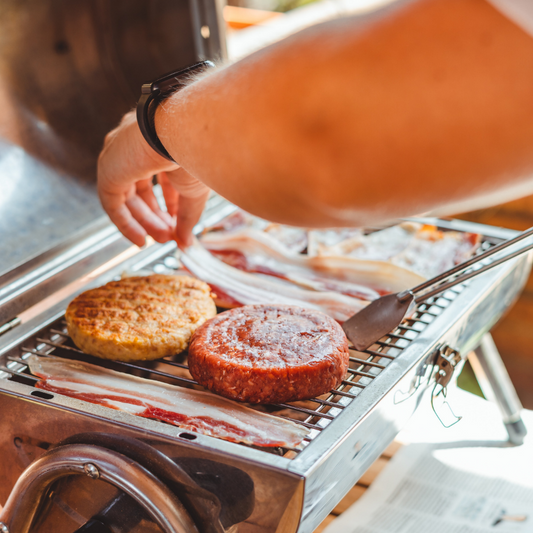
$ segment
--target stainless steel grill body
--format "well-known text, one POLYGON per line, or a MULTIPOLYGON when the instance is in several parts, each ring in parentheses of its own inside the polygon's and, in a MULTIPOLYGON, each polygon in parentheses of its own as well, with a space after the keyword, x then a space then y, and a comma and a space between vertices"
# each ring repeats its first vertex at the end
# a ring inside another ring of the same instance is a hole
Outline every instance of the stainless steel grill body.
MULTIPOLYGON (((81 278, 73 279, 74 264, 65 269, 65 279, 70 283, 59 291, 51 292, 45 301, 19 313, 22 324, 0 337, 0 413, 2 429, 0 443, 3 459, 0 463, 0 500, 4 500, 24 468, 53 444, 79 433, 96 432, 125 435, 148 442, 169 457, 203 460, 234 467, 250 476, 254 483, 255 505, 250 517, 230 528, 235 532, 311 532, 331 510, 393 439, 425 397, 426 386, 413 387, 419 377, 430 378, 431 366, 427 364, 437 348, 446 345, 464 355, 475 348, 517 296, 524 284, 531 266, 531 257, 523 256, 497 268, 421 306, 409 321, 364 353, 352 352, 351 369, 346 382, 326 400, 315 400, 313 409, 284 405, 283 417, 309 415, 303 423, 312 430, 303 451, 259 449, 181 431, 176 427, 59 395, 44 394, 33 386, 34 380, 26 374, 23 359, 27 353, 53 353, 62 356, 76 355, 64 332, 63 313, 71 297, 90 286, 99 285, 119 275, 126 269, 164 271, 175 267, 174 244, 160 245, 152 244, 140 251, 126 245, 119 256, 109 260, 109 247, 102 247, 102 265, 98 266, 98 252, 91 253, 90 269, 85 258, 78 266, 81 278)), ((173 374, 172 361, 121 369, 187 386, 187 380, 173 374)), ((456 221, 439 223, 443 229, 478 232, 485 235, 485 244, 513 236, 514 232, 456 221)), ((202 223, 207 227, 232 211, 233 207, 220 199, 213 199, 202 223)), ((97 507, 84 512, 98 512, 97 507)))

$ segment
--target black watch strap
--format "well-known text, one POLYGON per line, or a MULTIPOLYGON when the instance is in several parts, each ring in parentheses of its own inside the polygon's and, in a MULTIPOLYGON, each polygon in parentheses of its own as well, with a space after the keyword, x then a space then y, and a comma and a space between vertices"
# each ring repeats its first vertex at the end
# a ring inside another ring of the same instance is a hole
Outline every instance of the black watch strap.
POLYGON ((158 153, 170 161, 174 161, 158 137, 155 128, 154 122, 155 112, 158 104, 171 94, 186 86, 190 75, 215 66, 211 61, 203 61, 189 67, 166 75, 151 83, 142 84, 141 95, 137 105, 137 121, 142 134, 149 145, 158 153))

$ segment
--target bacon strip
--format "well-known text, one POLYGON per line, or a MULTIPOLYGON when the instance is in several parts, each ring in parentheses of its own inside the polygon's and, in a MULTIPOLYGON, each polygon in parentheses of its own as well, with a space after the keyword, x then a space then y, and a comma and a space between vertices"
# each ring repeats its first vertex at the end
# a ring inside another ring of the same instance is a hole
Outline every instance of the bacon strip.
POLYGON ((453 231, 441 231, 434 226, 413 222, 406 222, 368 234, 357 228, 347 228, 308 231, 307 254, 302 254, 288 248, 279 234, 294 228, 279 226, 280 232, 269 232, 267 223, 248 214, 238 211, 216 230, 202 235, 202 244, 224 262, 243 271, 276 277, 314 291, 331 291, 370 301, 385 294, 411 288, 471 257, 479 246, 480 235, 453 231))
POLYGON ((284 225, 270 222, 251 215, 241 210, 237 210, 219 223, 210 227, 209 232, 226 234, 230 232, 248 229, 252 229, 272 238, 278 245, 291 252, 303 252, 306 248, 308 244, 307 229, 284 225))
POLYGON ((335 241, 332 237, 330 232, 315 230, 309 232, 309 240, 308 251, 311 256, 342 256, 362 260, 368 260, 388 262, 416 273, 426 278, 431 278, 470 258, 479 246, 480 238, 478 234, 449 231, 444 232, 431 225, 425 225, 414 222, 406 222, 366 235, 357 232, 346 238, 335 241))
POLYGON ((31 355, 27 360, 31 372, 42 379, 35 386, 41 389, 127 412, 141 417, 157 419, 173 424, 184 430, 195 432, 230 441, 266 447, 300 448, 302 440, 308 433, 307 429, 290 421, 253 410, 237 403, 206 392, 186 389, 129 375, 86 363, 51 356, 47 358, 31 355))
POLYGON ((245 271, 267 274, 288 280, 303 287, 319 291, 334 291, 367 301, 371 301, 385 294, 411 288, 424 281, 423 277, 409 270, 385 261, 378 260, 374 261, 342 256, 325 256, 311 257, 302 254, 292 253, 270 236, 254 229, 247 229, 230 232, 216 232, 204 235, 201 242, 225 262, 245 271))
POLYGON ((181 262, 190 273, 209 284, 217 295, 229 297, 233 302, 237 302, 243 305, 262 304, 279 304, 292 305, 319 310, 342 323, 369 303, 360 299, 333 292, 307 290, 277 279, 244 272, 222 262, 206 250, 196 239, 193 244, 184 250, 180 257, 181 262))

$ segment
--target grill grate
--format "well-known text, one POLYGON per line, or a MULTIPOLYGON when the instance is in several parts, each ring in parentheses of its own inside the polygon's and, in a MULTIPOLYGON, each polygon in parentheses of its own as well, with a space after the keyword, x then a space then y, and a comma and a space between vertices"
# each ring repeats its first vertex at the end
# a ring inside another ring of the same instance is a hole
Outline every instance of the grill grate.
MULTIPOLYGON (((375 379, 430 324, 439 316, 466 286, 467 282, 450 289, 441 295, 434 297, 419 305, 411 317, 406 319, 393 331, 386 335, 365 351, 359 352, 351 347, 350 352, 348 375, 336 389, 321 397, 299 402, 293 402, 252 408, 264 410, 271 414, 297 423, 311 430, 305 439, 304 447, 314 439, 352 402, 357 399, 362 390, 370 386, 375 379)), ((142 377, 162 381, 184 387, 204 390, 190 376, 186 362, 186 352, 173 357, 135 363, 103 360, 86 355, 76 347, 68 335, 65 321, 63 316, 40 332, 14 353, 8 355, 6 365, 0 365, 0 371, 11 379, 33 386, 39 379, 30 374, 24 360, 31 354, 47 357, 51 355, 72 359, 76 359, 142 377)), ((138 273, 176 273, 181 267, 173 252, 166 248, 161 257, 149 264, 140 264, 138 273)), ((267 453, 277 453, 289 458, 295 457, 298 452, 294 450, 260 448, 267 453)), ((479 254, 493 244, 485 240, 479 248, 479 254)), ((45 400, 51 396, 38 391, 32 391, 45 400)))
MULTIPOLYGON (((378 341, 370 349, 360 352, 350 349, 350 360, 348 374, 337 389, 319 398, 298 402, 285 403, 253 408, 265 410, 271 414, 300 424, 311 430, 304 442, 304 446, 308 444, 320 434, 341 412, 348 405, 358 397, 362 390, 370 386, 377 376, 446 308, 464 288, 459 286, 418 306, 414 314, 393 331, 378 341)), ((33 385, 39 380, 28 372, 24 359, 31 354, 47 357, 51 355, 72 359, 76 359, 146 378, 163 381, 188 388, 201 388, 190 376, 186 362, 186 353, 154 361, 132 362, 105 361, 87 355, 77 348, 68 335, 63 317, 42 330, 34 338, 19 349, 19 353, 7 357, 8 363, 4 366, 0 366, 0 370, 8 374, 12 379, 33 385)), ((176 272, 180 267, 173 254, 169 254, 142 268, 157 272, 176 272)), ((274 450, 261 448, 264 452, 277 453, 290 458, 295 457, 298 451, 282 449, 274 450)))

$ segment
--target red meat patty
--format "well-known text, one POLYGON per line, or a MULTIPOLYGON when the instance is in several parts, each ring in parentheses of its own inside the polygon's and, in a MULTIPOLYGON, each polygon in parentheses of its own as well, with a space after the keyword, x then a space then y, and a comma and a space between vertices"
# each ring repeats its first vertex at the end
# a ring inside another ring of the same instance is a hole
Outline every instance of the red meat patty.
POLYGON ((336 321, 321 312, 293 306, 254 305, 242 307, 221 313, 198 328, 194 334, 189 347, 189 368, 192 375, 202 386, 227 398, 252 403, 278 403, 312 398, 323 394, 339 385, 346 374, 349 361, 349 354, 347 340, 342 329, 336 321))

